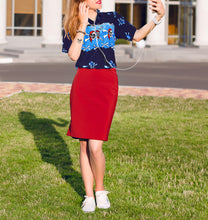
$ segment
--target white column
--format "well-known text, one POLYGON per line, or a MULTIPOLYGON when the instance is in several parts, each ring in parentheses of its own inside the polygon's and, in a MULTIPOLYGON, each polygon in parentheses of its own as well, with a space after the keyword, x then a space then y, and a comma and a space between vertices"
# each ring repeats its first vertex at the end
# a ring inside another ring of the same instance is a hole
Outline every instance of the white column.
POLYGON ((0 0, 0 44, 3 44, 7 43, 6 38, 6 15, 7 7, 6 7, 7 5, 6 0, 0 0))
POLYGON ((207 25, 208 17, 208 0, 197 0, 196 11, 196 39, 194 43, 194 44, 200 46, 208 46, 208 29, 207 25))
POLYGON ((62 44, 62 0, 43 0, 43 40, 42 45, 46 46, 47 45, 53 45, 62 44))
POLYGON ((107 12, 115 11, 115 0, 103 0, 102 3, 102 10, 100 11, 107 12))
MULTIPOLYGON (((162 19, 162 23, 155 27, 151 33, 147 36, 146 44, 149 45, 156 45, 158 46, 163 45, 167 45, 167 42, 165 40, 165 24, 166 14, 162 19)), ((147 23, 150 22, 155 15, 155 13, 151 13, 153 12, 149 9, 149 0, 148 0, 147 5, 147 23)), ((162 1, 165 8, 165 0, 162 0, 162 1)))

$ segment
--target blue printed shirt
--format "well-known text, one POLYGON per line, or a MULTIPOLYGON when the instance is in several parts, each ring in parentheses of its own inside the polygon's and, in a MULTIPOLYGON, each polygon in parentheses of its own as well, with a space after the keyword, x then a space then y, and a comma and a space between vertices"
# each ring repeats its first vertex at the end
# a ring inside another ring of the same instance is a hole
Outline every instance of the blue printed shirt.
MULTIPOLYGON (((84 36, 83 43, 80 56, 76 63, 76 68, 87 68, 91 69, 94 68, 98 69, 111 68, 116 68, 115 51, 114 53, 115 45, 115 41, 118 39, 125 39, 131 41, 133 39, 136 29, 134 26, 129 23, 126 19, 116 12, 100 12, 99 9, 95 23, 91 19, 87 19, 89 23, 86 28, 86 35, 84 36)), ((63 45, 62 52, 68 53, 68 51, 71 45, 72 41, 68 32, 69 39, 64 32, 63 35, 63 45)))

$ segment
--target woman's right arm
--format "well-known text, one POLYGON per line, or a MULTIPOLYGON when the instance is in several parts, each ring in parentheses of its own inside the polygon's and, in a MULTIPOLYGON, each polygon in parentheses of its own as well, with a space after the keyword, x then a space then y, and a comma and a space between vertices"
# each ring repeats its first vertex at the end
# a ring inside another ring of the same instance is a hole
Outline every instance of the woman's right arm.
MULTIPOLYGON (((140 41, 141 40, 145 37, 153 30, 156 25, 153 21, 151 21, 145 25, 141 28, 136 31, 134 36, 134 40, 136 41, 140 41)), ((157 15, 155 19, 158 21, 160 21, 165 14, 165 11, 164 6, 161 0, 151 0, 149 4, 152 11, 157 13, 157 15)))
POLYGON ((84 34, 80 32, 85 32, 88 22, 88 12, 89 8, 87 6, 85 2, 81 2, 79 6, 79 15, 80 25, 78 29, 79 32, 77 33, 72 43, 68 52, 69 57, 74 61, 77 61, 80 55, 83 42, 84 36, 84 34))

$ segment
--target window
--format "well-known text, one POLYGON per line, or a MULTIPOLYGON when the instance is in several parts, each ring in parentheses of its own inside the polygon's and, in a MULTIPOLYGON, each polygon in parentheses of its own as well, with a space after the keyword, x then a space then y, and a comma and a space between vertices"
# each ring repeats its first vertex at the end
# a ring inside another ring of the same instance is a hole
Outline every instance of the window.
POLYGON ((179 44, 182 46, 191 46, 193 41, 193 35, 195 31, 194 26, 195 28, 195 8, 192 0, 181 0, 180 3, 180 26, 179 33, 180 37, 179 40, 179 44))
POLYGON ((42 34, 42 0, 26 0, 28 1, 22 0, 7 0, 7 36, 41 36, 42 34))
POLYGON ((168 44, 176 44, 185 45, 189 40, 190 45, 193 41, 195 37, 195 12, 196 0, 166 0, 167 7, 166 9, 166 13, 168 17, 168 44))
POLYGON ((69 1, 67 0, 62 0, 62 18, 64 18, 68 4, 69 1))
POLYGON ((177 44, 179 43, 178 26, 179 5, 169 5, 169 16, 168 33, 168 44, 177 44))
MULTIPOLYGON (((125 17, 125 19, 129 21, 132 24, 138 29, 142 27, 142 26, 146 24, 147 8, 147 2, 144 0, 138 0, 133 3, 128 3, 128 0, 126 2, 126 3, 121 2, 121 1, 117 3, 116 4, 115 10, 120 14, 125 17)), ((121 39, 117 41, 117 43, 128 44, 129 44, 129 42, 125 40, 121 40, 121 39)))
POLYGON ((138 29, 142 27, 142 26, 146 24, 147 10, 147 4, 145 3, 135 3, 133 6, 133 25, 138 29))
MULTIPOLYGON (((115 11, 121 15, 128 21, 131 23, 132 23, 131 20, 131 4, 127 3, 116 3, 115 11)), ((116 44, 129 44, 129 41, 122 39, 118 39, 116 42, 116 44)))

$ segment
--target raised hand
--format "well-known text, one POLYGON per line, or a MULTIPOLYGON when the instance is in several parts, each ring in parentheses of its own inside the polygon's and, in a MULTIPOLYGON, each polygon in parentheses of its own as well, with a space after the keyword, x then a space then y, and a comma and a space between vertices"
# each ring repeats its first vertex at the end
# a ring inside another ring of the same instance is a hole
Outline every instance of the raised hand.
POLYGON ((149 5, 151 7, 149 7, 152 11, 157 13, 159 19, 160 19, 165 15, 165 11, 163 3, 162 4, 161 0, 150 0, 149 5))
POLYGON ((86 3, 87 2, 81 2, 79 5, 79 20, 81 25, 87 25, 88 23, 88 14, 89 8, 86 3))

